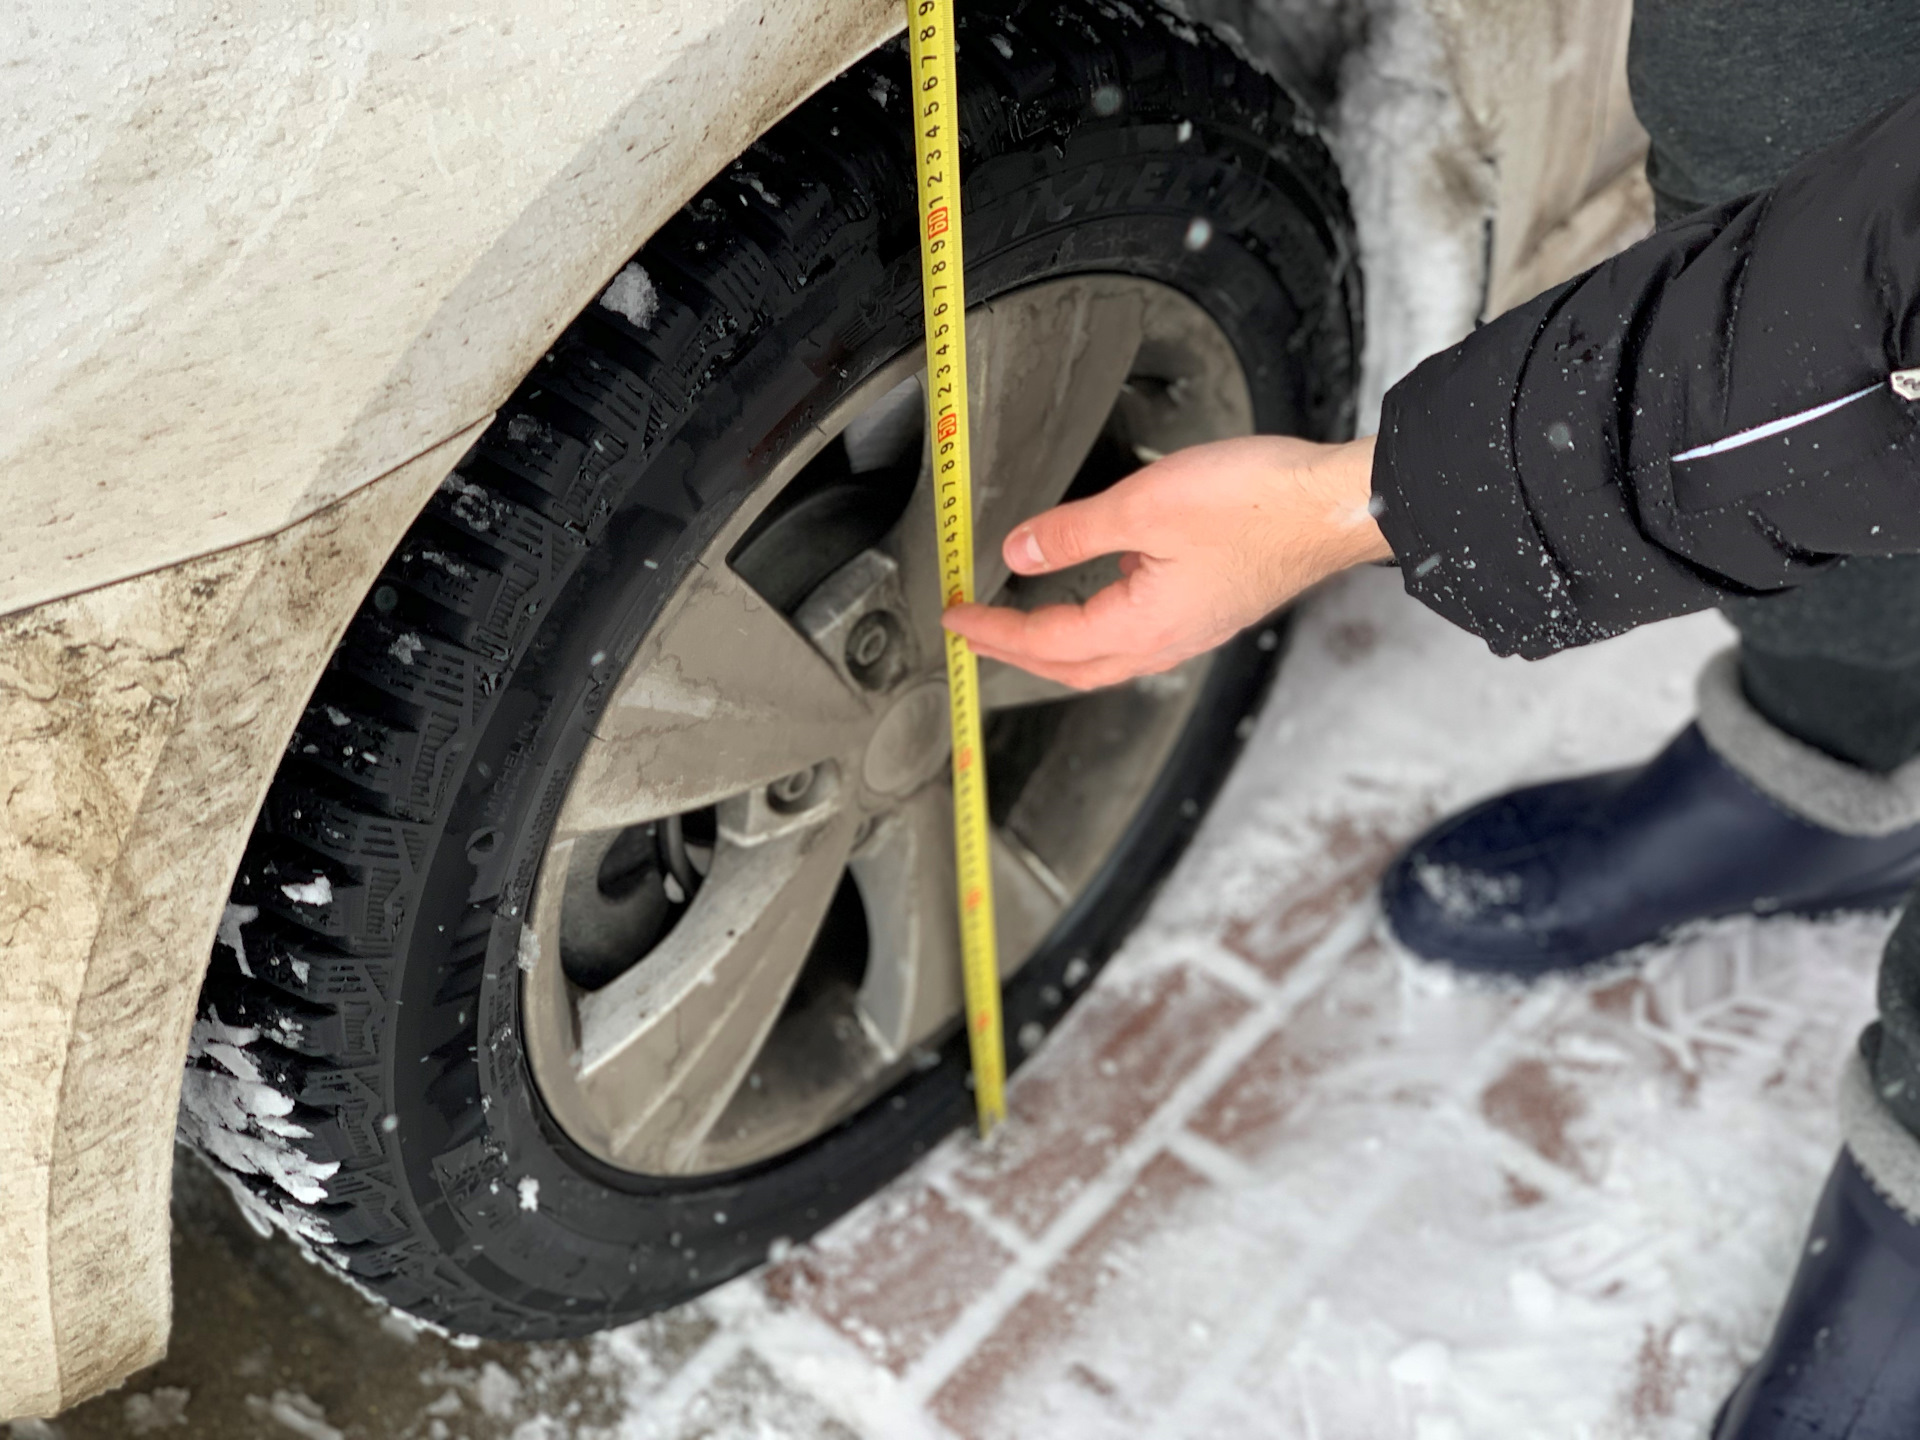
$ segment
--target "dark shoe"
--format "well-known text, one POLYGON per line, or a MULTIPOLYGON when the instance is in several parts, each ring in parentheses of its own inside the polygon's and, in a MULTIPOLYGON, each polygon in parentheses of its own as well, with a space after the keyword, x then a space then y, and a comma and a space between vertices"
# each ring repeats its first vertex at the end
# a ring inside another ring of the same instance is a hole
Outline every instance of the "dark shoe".
POLYGON ((1849 1151, 1843 1150, 1818 1204, 1801 1261, 1769 1346, 1726 1402, 1712 1432, 1713 1440, 1911 1440, 1920 1434, 1920 1230, 1877 1193, 1849 1151))
POLYGON ((1655 939, 1690 921, 1744 913, 1818 913, 1895 908, 1920 875, 1920 824, 1882 836, 1851 836, 1810 823, 1758 792, 1707 744, 1697 726, 1690 726, 1647 765, 1510 791, 1443 822, 1413 844, 1387 873, 1381 885, 1385 916, 1398 941, 1418 955, 1469 971, 1526 978, 1581 967, 1655 939))

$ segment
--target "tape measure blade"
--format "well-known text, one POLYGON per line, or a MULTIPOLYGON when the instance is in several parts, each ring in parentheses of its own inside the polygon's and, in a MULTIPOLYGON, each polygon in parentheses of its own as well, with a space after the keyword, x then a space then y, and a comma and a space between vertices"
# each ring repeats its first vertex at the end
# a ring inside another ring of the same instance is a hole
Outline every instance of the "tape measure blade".
MULTIPOLYGON (((905 0, 909 43, 909 96, 916 162, 927 358, 927 394, 942 593, 947 606, 974 599, 973 532, 966 352, 965 296, 959 174, 959 116, 952 0, 905 0)), ((949 686, 956 846, 956 898, 961 941, 966 1020, 978 1122, 983 1137, 1005 1116, 1003 1027, 992 892, 992 850, 986 803, 985 762, 977 662, 962 639, 945 637, 949 686)))

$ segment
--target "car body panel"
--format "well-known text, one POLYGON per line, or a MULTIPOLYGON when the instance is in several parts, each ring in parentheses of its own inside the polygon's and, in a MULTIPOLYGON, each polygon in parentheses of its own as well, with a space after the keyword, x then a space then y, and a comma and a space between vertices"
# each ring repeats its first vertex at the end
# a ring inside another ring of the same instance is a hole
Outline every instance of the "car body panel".
MULTIPOLYGON (((159 1357, 168 1331, 167 1194, 174 1112, 195 995, 247 833, 307 694, 384 559, 433 490, 553 337, 671 212, 786 111, 901 23, 896 0, 555 0, 532 7, 494 0, 443 14, 359 6, 140 2, 108 16, 49 7, 2 22, 15 144, 0 224, 0 472, 14 510, 0 538, 0 1175, 0 1418, 54 1413, 159 1357)), ((1598 258, 1646 226, 1641 136, 1624 104, 1624 0, 1410 0, 1402 17, 1433 48, 1447 125, 1405 152, 1404 170, 1458 230, 1480 309, 1497 309, 1598 258)), ((1194 11, 1243 35, 1253 60, 1288 71, 1260 39, 1299 7, 1212 0, 1194 11)), ((1383 292, 1424 283, 1370 223, 1357 189, 1364 245, 1383 292)), ((1380 106, 1398 104, 1391 55, 1370 71, 1380 106)), ((1445 314, 1416 343, 1444 344, 1476 317, 1445 314)), ((1405 365, 1376 335, 1377 386, 1405 365)))
POLYGON ((89 7, 42 6, 9 46, 9 107, 23 110, 0 243, 0 373, 8 374, 0 453, 12 514, 0 533, 0 614, 269 534, 370 482, 489 412, 647 233, 776 118, 901 23, 895 0, 778 4, 768 0, 491 0, 449 7, 144 1, 103 18, 89 7))
POLYGON ((51 1413, 160 1358, 168 1325, 168 1199, 181 1069, 201 976, 254 815, 312 685, 393 542, 485 424, 484 419, 373 485, 273 536, 0 619, 0 781, 6 792, 0 835, 0 904, 6 927, 0 967, 0 1297, 0 1415, 51 1413))

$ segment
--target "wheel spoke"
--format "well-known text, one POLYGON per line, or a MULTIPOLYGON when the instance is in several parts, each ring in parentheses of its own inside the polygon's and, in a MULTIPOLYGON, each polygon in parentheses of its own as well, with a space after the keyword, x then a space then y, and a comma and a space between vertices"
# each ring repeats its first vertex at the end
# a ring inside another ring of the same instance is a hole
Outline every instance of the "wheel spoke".
POLYGON ((1113 408, 1140 344, 1143 307, 1137 288, 1094 275, 1036 286, 984 305, 978 322, 969 316, 969 396, 973 411, 972 474, 974 491, 976 588, 981 598, 991 598, 1007 577, 1000 546, 1016 523, 1058 502, 1073 480, 1113 408))
POLYGON ((580 1002, 579 1082, 597 1113, 619 1119, 609 1127, 608 1146, 622 1164, 650 1173, 682 1173, 694 1162, 702 1141, 736 1091, 772 1028, 809 953, 846 866, 857 822, 851 808, 839 807, 820 823, 748 846, 729 839, 724 828, 711 871, 686 916, 642 964, 580 1002))
MULTIPOLYGON (((1056 503, 1069 487, 1111 411, 1140 344, 1143 307, 1139 293, 1107 277, 1089 275, 1035 286, 968 311, 968 352, 976 593, 989 600, 1008 578, 1000 547, 1014 524, 1056 503)), ((925 642, 937 646, 942 599, 935 548, 935 496, 930 465, 924 465, 914 494, 887 547, 897 561, 917 632, 925 642)))
POLYGON ((937 781, 924 787, 880 823, 852 865, 868 918, 869 958, 860 1000, 870 1027, 892 1059, 956 1015, 961 1005, 960 949, 955 896, 955 857, 952 800, 947 786, 937 781))
POLYGON ((1070 898, 1060 880, 1016 838, 997 828, 992 837, 995 918, 999 965, 1003 977, 1012 974, 1031 955, 1058 920, 1070 898))
POLYGON ((722 562, 706 568, 684 587, 672 610, 650 634, 605 705, 558 822, 557 837, 627 826, 697 808, 811 768, 823 760, 858 754, 873 723, 870 707, 795 628, 722 562))
MULTIPOLYGON (((867 910, 870 944, 867 972, 860 999, 872 1032, 893 1058, 936 1033, 962 1011, 964 995, 957 914, 953 812, 950 792, 943 783, 928 785, 885 821, 852 863, 867 910)), ((1017 970, 1056 922, 1067 898, 1058 883, 1020 843, 995 831, 992 846, 998 962, 1003 978, 1017 970)))
POLYGON ((1006 817, 1006 831, 1071 893, 1090 882, 1104 862, 1112 844, 1149 793, 1179 737, 1212 661, 1203 655, 1166 673, 1093 692, 1067 709, 1050 744, 1050 756, 1027 781, 1006 817))

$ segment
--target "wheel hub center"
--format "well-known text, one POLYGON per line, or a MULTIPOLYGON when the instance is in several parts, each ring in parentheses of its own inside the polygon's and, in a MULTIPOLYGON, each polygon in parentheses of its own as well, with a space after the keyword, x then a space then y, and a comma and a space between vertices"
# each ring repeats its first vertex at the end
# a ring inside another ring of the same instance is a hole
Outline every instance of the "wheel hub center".
POLYGON ((881 720, 867 746, 863 762, 863 778, 868 789, 887 796, 905 795, 933 777, 944 763, 949 752, 948 689, 944 678, 919 682, 902 693, 881 720))

